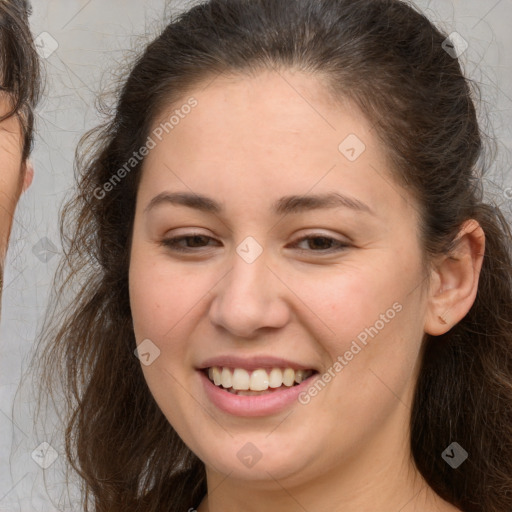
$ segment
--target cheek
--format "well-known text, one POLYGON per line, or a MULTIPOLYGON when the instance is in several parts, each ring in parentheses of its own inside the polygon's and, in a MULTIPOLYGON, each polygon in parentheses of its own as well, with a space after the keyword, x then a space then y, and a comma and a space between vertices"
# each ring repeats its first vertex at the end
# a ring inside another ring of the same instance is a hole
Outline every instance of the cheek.
POLYGON ((358 267, 347 268, 341 272, 326 274, 325 278, 303 279, 301 287, 301 294, 306 304, 310 306, 328 328, 328 338, 341 345, 348 343, 366 328, 379 320, 382 314, 393 317, 399 306, 392 307, 397 302, 401 304, 408 290, 405 282, 401 281, 391 265, 386 263, 385 258, 379 258, 379 265, 365 264, 358 267), (385 273, 381 268, 386 268, 385 273))
POLYGON ((198 278, 180 266, 175 265, 160 254, 156 254, 157 250, 141 242, 135 241, 132 247, 129 274, 129 290, 132 315, 136 337, 139 341, 140 336, 158 339, 163 339, 176 323, 183 319, 192 306, 199 298, 199 287, 198 278))
MULTIPOLYGON (((382 391, 382 385, 375 376, 376 373, 398 389, 403 386, 414 366, 421 339, 421 309, 418 284, 419 269, 407 267, 406 259, 401 260, 392 255, 381 254, 375 260, 322 279, 303 280, 301 295, 322 321, 324 335, 322 342, 331 362, 331 371, 336 375, 345 375, 340 379, 335 378, 336 384, 331 388, 365 388, 370 397, 382 391), (332 368, 337 360, 339 365, 332 368)), ((333 400, 342 402, 346 400, 333 396, 333 400)))
POLYGON ((133 247, 129 273, 129 293, 135 337, 138 345, 149 340, 158 348, 158 356, 150 343, 152 361, 149 365, 141 364, 141 368, 151 393, 170 422, 178 421, 174 411, 181 411, 186 405, 186 397, 180 384, 185 378, 184 370, 186 360, 187 340, 189 334, 186 319, 191 307, 191 303, 198 302, 191 297, 194 288, 190 286, 189 276, 184 276, 182 272, 170 271, 171 265, 158 263, 156 258, 151 258, 149 253, 133 247))

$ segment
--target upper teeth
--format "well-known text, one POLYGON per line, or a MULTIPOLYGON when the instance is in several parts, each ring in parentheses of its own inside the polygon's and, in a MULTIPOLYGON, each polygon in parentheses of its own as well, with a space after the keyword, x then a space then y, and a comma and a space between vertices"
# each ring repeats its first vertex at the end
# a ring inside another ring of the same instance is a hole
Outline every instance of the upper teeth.
POLYGON ((238 390, 245 390, 262 391, 270 388, 277 388, 283 385, 288 386, 292 386, 295 382, 299 384, 313 374, 313 370, 295 370, 291 368, 282 369, 278 368, 272 368, 269 373, 264 369, 259 369, 249 372, 244 369, 238 368, 232 369, 224 367, 215 367, 208 368, 208 374, 209 378, 215 385, 238 390))

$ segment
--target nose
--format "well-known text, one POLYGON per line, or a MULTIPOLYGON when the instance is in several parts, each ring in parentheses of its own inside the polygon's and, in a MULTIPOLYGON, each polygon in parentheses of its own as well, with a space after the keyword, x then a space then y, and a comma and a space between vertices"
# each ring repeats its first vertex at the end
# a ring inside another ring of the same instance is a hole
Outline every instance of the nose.
POLYGON ((263 331, 273 328, 281 328, 289 321, 290 313, 286 300, 287 287, 279 277, 276 271, 269 267, 269 259, 265 250, 259 256, 255 261, 248 262, 235 251, 232 258, 232 268, 210 293, 215 294, 210 306, 209 315, 212 323, 227 330, 233 337, 248 338, 253 338, 261 335, 263 331))

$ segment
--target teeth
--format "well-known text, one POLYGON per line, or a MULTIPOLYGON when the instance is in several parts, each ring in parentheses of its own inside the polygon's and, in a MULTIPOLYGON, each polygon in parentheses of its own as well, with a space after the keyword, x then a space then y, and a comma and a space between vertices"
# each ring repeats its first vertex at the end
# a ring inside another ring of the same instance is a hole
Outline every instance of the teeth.
POLYGON ((269 387, 273 388, 277 388, 281 386, 283 382, 283 377, 281 369, 277 368, 273 368, 270 373, 269 376, 269 387))
POLYGON ((232 369, 225 367, 212 367, 208 369, 208 377, 216 386, 220 386, 233 392, 240 390, 242 395, 244 390, 250 394, 250 391, 266 391, 270 388, 278 388, 284 386, 291 387, 295 383, 299 384, 313 374, 313 370, 295 370, 291 368, 272 368, 269 373, 266 369, 259 369, 252 371, 252 373, 240 368, 232 369))
MULTIPOLYGON (((233 373, 232 385, 233 389, 238 390, 248 390, 250 387, 250 378, 249 374, 246 370, 236 368, 233 373)), ((230 371, 229 369, 225 368, 225 370, 230 371)))
POLYGON ((287 386, 291 386, 294 384, 295 378, 295 372, 294 370, 290 368, 286 368, 283 373, 283 384, 287 386))
POLYGON ((262 391, 268 389, 269 385, 269 377, 268 372, 262 369, 258 369, 253 371, 250 378, 250 384, 249 388, 254 391, 262 391))
POLYGON ((232 375, 228 368, 223 368, 221 374, 221 383, 222 387, 227 388, 231 387, 232 385, 232 375))
POLYGON ((219 368, 217 367, 213 367, 213 378, 214 384, 218 386, 221 385, 221 373, 219 368))
POLYGON ((305 380, 304 377, 305 371, 303 370, 298 370, 293 373, 295 373, 294 377, 294 381, 299 384, 304 380, 305 380))

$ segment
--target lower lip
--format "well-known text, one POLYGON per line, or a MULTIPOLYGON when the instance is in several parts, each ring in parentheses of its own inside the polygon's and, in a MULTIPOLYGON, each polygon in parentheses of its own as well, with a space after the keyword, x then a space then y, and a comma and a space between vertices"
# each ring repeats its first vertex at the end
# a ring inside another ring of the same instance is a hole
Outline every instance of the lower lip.
POLYGON ((200 370, 199 372, 206 394, 213 404, 226 413, 238 416, 252 417, 265 416, 277 413, 281 411, 295 402, 298 402, 298 397, 301 392, 306 390, 318 373, 312 375, 301 383, 297 385, 277 391, 260 395, 247 396, 234 394, 227 391, 211 382, 204 372, 200 370))

